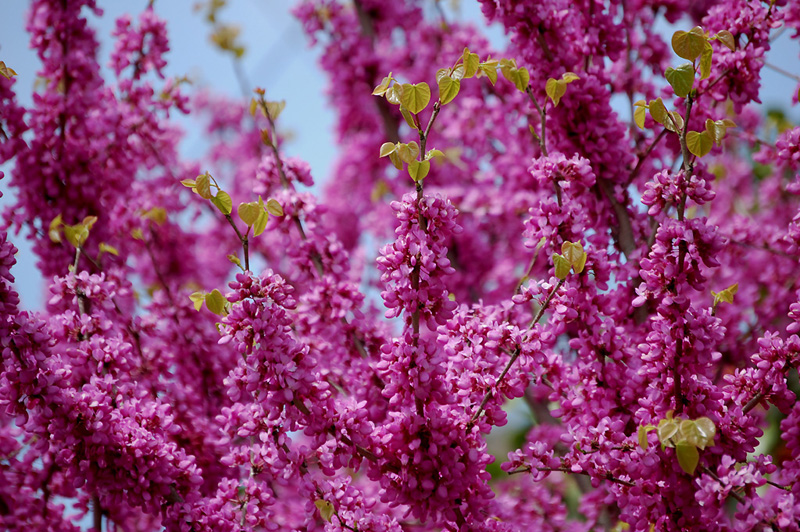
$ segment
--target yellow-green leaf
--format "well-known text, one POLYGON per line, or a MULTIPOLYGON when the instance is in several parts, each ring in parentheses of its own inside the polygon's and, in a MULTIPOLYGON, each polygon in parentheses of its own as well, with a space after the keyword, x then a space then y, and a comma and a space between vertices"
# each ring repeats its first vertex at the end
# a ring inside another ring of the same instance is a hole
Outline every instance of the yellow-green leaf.
POLYGON ((330 523, 335 512, 333 505, 328 501, 320 499, 315 501, 315 505, 319 512, 322 519, 330 523))
POLYGON ((387 91, 392 80, 392 73, 390 73, 389 76, 383 78, 382 82, 373 90, 372 94, 379 96, 384 95, 387 91))
POLYGON ((647 450, 649 446, 649 442, 647 436, 651 429, 656 428, 651 425, 642 425, 644 426, 639 426, 637 435, 639 444, 642 449, 647 450))
POLYGON ((718 305, 721 302, 726 302, 732 304, 734 300, 734 296, 738 291, 738 283, 736 283, 718 293, 711 291, 714 298, 714 306, 718 305))
POLYGON ((646 114, 646 108, 643 106, 636 106, 633 113, 634 119, 635 124, 641 129, 643 129, 645 124, 646 114))
POLYGON ((266 227, 269 217, 269 213, 263 210, 260 210, 259 214, 253 226, 253 232, 254 236, 258 236, 263 233, 266 227))
POLYGON ((549 78, 546 83, 546 93, 548 97, 552 100, 556 107, 560 101, 561 97, 563 97, 566 91, 566 83, 563 79, 557 80, 553 78, 549 78))
POLYGON ((98 247, 99 249, 99 254, 108 253, 115 256, 119 256, 119 251, 114 247, 104 242, 101 242, 98 247))
POLYGON ((189 188, 195 188, 196 186, 196 181, 193 179, 185 179, 181 181, 182 185, 189 188))
POLYGON ((677 434, 679 426, 677 422, 670 418, 661 419, 656 431, 660 442, 665 446, 672 447, 673 445, 670 439, 677 434))
POLYGON ((703 417, 696 419, 694 428, 697 433, 699 442, 698 446, 701 450, 713 444, 714 438, 716 433, 716 429, 715 425, 711 419, 707 417, 703 417))
POLYGON ((61 227, 63 223, 61 214, 59 214, 50 222, 48 231, 48 235, 51 241, 55 243, 59 243, 62 241, 61 236, 61 227))
POLYGON ((669 130, 678 133, 682 131, 684 126, 684 121, 682 116, 676 111, 670 111, 667 118, 664 123, 664 126, 669 130))
POLYGON ((676 95, 680 97, 686 97, 692 89, 694 80, 695 71, 692 63, 685 63, 675 68, 668 68, 665 72, 665 76, 668 82, 672 87, 676 95))
POLYGON ((735 41, 734 37, 731 32, 726 30, 722 30, 716 34, 715 38, 718 40, 729 49, 733 52, 735 49, 735 41))
POLYGON ((562 79, 568 84, 576 80, 580 79, 578 75, 572 72, 567 72, 563 74, 562 75, 562 79))
POLYGON ((210 177, 207 173, 198 176, 195 181, 195 187, 193 188, 202 198, 211 200, 210 199, 214 197, 211 191, 210 186, 210 177))
POLYGON ((469 52, 470 51, 466 47, 462 55, 462 61, 464 65, 464 77, 469 78, 473 77, 477 73, 479 66, 480 62, 479 57, 477 54, 469 52))
POLYGON ((396 152, 400 159, 407 164, 409 164, 417 158, 419 154, 420 149, 418 144, 414 141, 407 144, 399 143, 396 152))
POLYGON ((402 86, 398 84, 394 84, 386 91, 385 96, 386 99, 389 103, 397 105, 401 104, 402 86))
POLYGON ((411 178, 415 181, 421 181, 428 175, 430 167, 430 161, 426 160, 420 161, 415 160, 408 163, 408 172, 411 178))
POLYGON ((458 93, 460 89, 460 80, 455 80, 447 76, 445 76, 439 80, 438 84, 439 92, 439 98, 442 104, 446 104, 452 101, 458 93))
POLYGON ((424 82, 416 84, 402 84, 402 93, 400 96, 400 103, 412 113, 416 114, 422 111, 427 105, 430 100, 431 93, 428 84, 424 82))
POLYGON ((479 72, 485 74, 493 86, 497 80, 497 61, 493 60, 487 60, 486 62, 480 63, 479 68, 479 72))
POLYGON ((281 113, 284 109, 286 105, 286 101, 284 100, 275 102, 273 101, 266 103, 266 109, 270 118, 274 121, 277 120, 281 113))
POLYGON ((399 109, 406 122, 412 129, 419 130, 418 126, 414 120, 410 112, 406 108, 401 105, 399 109))
POLYGON ((167 218, 167 212, 165 208, 161 207, 154 207, 142 213, 142 218, 150 220, 159 225, 161 225, 166 222, 167 218))
POLYGON ((9 80, 17 75, 16 71, 9 67, 2 61, 0 61, 0 74, 9 80))
POLYGON ((193 292, 189 297, 193 304, 196 311, 199 311, 205 299, 206 294, 203 292, 193 292))
POLYGON ((555 269, 555 276, 559 279, 564 280, 568 275, 571 269, 571 265, 567 259, 561 255, 557 254, 553 254, 553 261, 555 269))
POLYGON ((220 316, 223 316, 227 313, 225 309, 226 300, 218 289, 214 289, 211 293, 206 294, 204 299, 206 306, 211 312, 220 316))
POLYGON ((403 163, 399 156, 397 152, 396 151, 389 154, 389 158, 392 163, 395 167, 396 169, 401 170, 403 169, 403 163))
POLYGON ((64 225, 64 234, 68 242, 76 248, 80 248, 86 241, 89 235, 89 228, 83 224, 78 224, 74 225, 64 225))
POLYGON ((425 156, 425 160, 429 160, 433 158, 434 157, 438 157, 445 158, 445 154, 440 150, 436 149, 432 149, 427 152, 425 156))
POLYGON ((264 211, 259 207, 257 203, 252 202, 250 203, 242 203, 238 206, 237 211, 239 217, 248 227, 254 224, 258 217, 260 212, 264 211))
POLYGON ((271 198, 267 202, 266 206, 266 210, 271 214, 275 216, 283 216, 284 212, 282 207, 280 203, 276 200, 271 198))
POLYGON ((654 120, 659 124, 666 125, 667 120, 667 110, 661 98, 657 98, 657 99, 650 101, 649 106, 650 113, 654 120))
POLYGON ((227 259, 232 263, 236 265, 241 268, 242 268, 241 262, 239 258, 235 255, 231 254, 227 254, 227 259))
POLYGON ((702 52, 699 65, 701 74, 701 79, 706 79, 710 76, 712 61, 713 53, 713 49, 709 42, 705 41, 703 52, 702 52))
POLYGON ((389 155, 397 149, 396 143, 386 142, 381 145, 380 150, 380 157, 384 157, 389 155))
POLYGON ((232 200, 228 193, 222 190, 219 190, 215 197, 211 198, 211 201, 223 214, 228 215, 232 212, 232 200))
POLYGON ((685 441, 681 441, 676 444, 676 453, 680 467, 689 475, 693 475, 694 472, 699 462, 699 452, 695 446, 685 441))
POLYGON ((700 133, 691 130, 686 136, 686 141, 687 147, 690 152, 698 157, 702 157, 710 152, 713 146, 713 140, 707 131, 700 133))
POLYGON ((673 34, 672 41, 672 48, 679 57, 686 59, 693 62, 702 53, 707 40, 701 27, 697 26, 688 32, 682 31, 677 31, 673 34))

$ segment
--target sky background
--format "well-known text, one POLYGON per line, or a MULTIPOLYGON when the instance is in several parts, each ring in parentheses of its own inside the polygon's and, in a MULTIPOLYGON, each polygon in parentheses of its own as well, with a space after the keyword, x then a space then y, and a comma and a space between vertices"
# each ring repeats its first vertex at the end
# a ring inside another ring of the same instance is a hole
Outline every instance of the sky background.
MULTIPOLYGON (((270 100, 286 99, 287 105, 281 116, 282 129, 293 133, 291 142, 285 143, 285 150, 308 161, 317 183, 326 181, 337 152, 333 134, 334 114, 327 106, 325 91, 327 80, 318 63, 319 50, 310 48, 300 25, 288 12, 295 2, 290 0, 229 0, 229 4, 220 13, 220 21, 235 23, 241 26, 241 39, 247 50, 241 66, 250 87, 264 87, 270 100)), ((189 76, 196 87, 207 87, 234 97, 242 97, 242 89, 235 75, 230 54, 224 54, 209 42, 210 27, 201 13, 194 10, 195 0, 155 0, 155 11, 167 21, 171 50, 167 55, 168 66, 164 71, 167 76, 189 76)), ((0 0, 0 59, 18 73, 15 88, 23 105, 30 106, 33 83, 40 65, 35 53, 28 48, 28 35, 24 32, 28 2, 24 0, 0 0)), ((36 260, 22 234, 10 238, 20 250, 13 271, 24 309, 41 310, 46 296, 42 291, 44 285, 35 265, 36 260)), ((147 0, 98 0, 104 16, 90 18, 101 46, 100 57, 107 79, 112 79, 111 71, 105 68, 112 46, 111 35, 115 19, 125 12, 135 16, 147 6, 147 0)), ((798 82, 769 68, 763 70, 761 98, 765 108, 786 106, 798 82)), ((766 61, 798 76, 800 72, 800 43, 785 32, 774 43, 766 61)), ((204 143, 195 123, 184 116, 177 120, 188 133, 181 146, 182 155, 192 158, 201 158, 204 143)), ((458 11, 448 10, 450 20, 468 20, 484 27, 477 0, 461 0, 458 11)), ((487 29, 490 42, 497 48, 502 48, 506 40, 501 28, 496 25, 487 29)), ((4 197, 0 199, 0 209, 6 209, 14 200, 6 177, 0 184, 4 197)), ((617 111, 624 116, 629 115, 628 102, 623 99, 618 102, 617 111)), ((788 110, 794 124, 800 122, 800 111, 796 106, 788 110)), ((6 164, 0 167, 8 176, 14 166, 6 164)), ((669 35, 674 29, 664 25, 662 33, 669 35)), ((448 9, 457 2, 442 1, 443 6, 448 9)), ((679 27, 687 30, 692 24, 687 22, 679 27)), ((434 0, 430 0, 430 9, 434 8, 434 0)))

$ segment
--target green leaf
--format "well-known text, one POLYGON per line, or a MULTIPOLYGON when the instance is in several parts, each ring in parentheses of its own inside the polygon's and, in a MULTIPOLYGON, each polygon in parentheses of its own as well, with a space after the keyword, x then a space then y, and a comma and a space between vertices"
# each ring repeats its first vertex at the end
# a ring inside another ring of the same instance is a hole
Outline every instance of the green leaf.
POLYGON ((525 92, 529 84, 530 78, 528 70, 525 67, 517 68, 514 60, 504 59, 500 61, 500 68, 502 73, 506 79, 514 84, 518 90, 525 92))
POLYGON ((382 82, 373 90, 372 94, 379 96, 384 95, 388 90, 392 80, 392 72, 388 76, 383 78, 382 82))
POLYGON ((422 111, 426 107, 430 100, 431 93, 428 84, 424 82, 416 84, 402 84, 402 93, 400 96, 400 103, 412 113, 416 114, 422 111))
POLYGON ((406 122, 412 129, 419 130, 419 128, 412 116, 406 108, 401 105, 399 109, 406 122))
POLYGON ((548 97, 552 100, 556 107, 560 101, 561 97, 563 97, 566 92, 566 83, 563 79, 557 80, 553 78, 549 78, 546 83, 546 93, 548 97))
POLYGON ((260 210, 258 217, 255 222, 253 226, 253 232, 254 236, 258 236, 263 233, 266 227, 269 218, 269 214, 264 210, 260 210))
POLYGON ((439 99, 443 105, 452 101, 458 93, 460 89, 460 82, 447 76, 440 79, 438 83, 439 93, 439 99))
POLYGON ((561 255, 557 254, 553 254, 553 261, 555 269, 555 275, 558 279, 563 280, 567 277, 571 269, 571 265, 567 259, 561 255))
POLYGON ((197 176, 195 182, 195 186, 193 190, 204 199, 210 199, 214 197, 211 191, 210 186, 210 175, 207 173, 197 176))
POLYGON ((99 249, 99 254, 108 253, 115 256, 119 256, 119 251, 114 247, 104 242, 101 242, 98 247, 99 249))
POLYGON ((473 77, 478 71, 480 63, 478 54, 472 53, 466 47, 462 55, 462 60, 464 67, 464 77, 469 78, 473 77))
POLYGON ((672 48, 679 57, 686 59, 693 62, 702 53, 707 41, 702 29, 698 26, 688 32, 682 31, 677 31, 673 34, 672 41, 672 48))
POLYGON ((726 302, 732 304, 734 300, 734 296, 738 291, 738 283, 736 283, 718 293, 712 291, 711 293, 714 297, 714 306, 718 305, 721 302, 726 302))
POLYGON ((701 74, 701 79, 706 79, 710 76, 712 61, 713 49, 709 42, 706 41, 701 57, 699 65, 701 74))
POLYGON ((76 248, 80 248, 86 241, 89 235, 89 228, 83 224, 78 224, 74 225, 64 225, 64 234, 68 242, 76 248))
POLYGON ((205 299, 206 294, 203 292, 195 292, 189 295, 189 299, 193 302, 195 310, 199 311, 205 299))
POLYGON ((681 441, 676 444, 676 453, 680 467, 689 475, 693 475, 694 472, 699 462, 699 452, 695 446, 685 441, 681 441))
POLYGON ((710 152, 714 143, 712 138, 707 131, 700 133, 691 130, 686 136, 686 141, 687 147, 690 152, 698 157, 702 157, 710 152))
POLYGON ((220 316, 223 316, 227 314, 225 307, 227 301, 218 289, 214 289, 211 293, 205 294, 205 303, 207 308, 213 313, 220 316))
POLYGON ((185 179, 181 181, 182 185, 189 188, 195 188, 196 186, 196 181, 193 179, 185 179))
POLYGON ((428 174, 430 169, 430 161, 426 160, 420 161, 415 160, 408 163, 408 172, 411 178, 415 181, 420 181, 424 179, 428 174))
POLYGON ((722 30, 716 34, 714 38, 718 40, 730 50, 735 52, 735 39, 731 32, 726 30, 722 30))
POLYGON ((222 190, 219 190, 215 197, 211 198, 211 201, 223 214, 228 215, 232 212, 232 200, 228 193, 222 190))
POLYGON ((695 71, 692 63, 685 63, 675 68, 668 68, 665 73, 665 76, 668 82, 672 87, 676 95, 680 97, 686 97, 692 89, 694 79, 695 71))
POLYGON ((252 226, 258 218, 260 213, 264 211, 254 201, 249 203, 242 203, 238 206, 237 211, 239 218, 248 226, 252 226))
POLYGON ((644 128, 646 116, 646 108, 643 106, 636 106, 634 110, 633 117, 634 115, 634 121, 639 128, 642 129, 644 128))
POLYGON ((319 512, 322 519, 330 523, 335 512, 333 505, 328 501, 320 499, 315 501, 315 505, 319 512))
POLYGON ((530 80, 530 76, 528 71, 526 67, 522 67, 518 69, 516 78, 514 82, 516 87, 522 92, 525 92, 529 84, 530 80))
POLYGON ((649 442, 647 436, 650 430, 656 429, 653 425, 642 425, 644 426, 639 426, 638 431, 638 442, 641 448, 645 450, 649 448, 649 442))
POLYGON ((716 429, 715 425, 711 419, 707 417, 702 417, 695 420, 694 428, 697 433, 699 442, 697 446, 701 449, 704 449, 713 444, 714 438, 716 433, 716 429))
POLYGON ((59 214, 50 222, 48 231, 48 235, 51 241, 55 243, 59 243, 62 242, 61 235, 61 226, 63 225, 62 216, 63 215, 59 214))
POLYGON ((283 216, 284 212, 282 207, 280 203, 276 200, 271 198, 267 202, 266 206, 266 210, 271 214, 275 216, 283 216))
POLYGON ((580 258, 583 252, 583 249, 581 244, 577 242, 575 243, 568 241, 563 242, 561 247, 562 255, 569 261, 571 265, 575 264, 580 258))
POLYGON ((657 98, 657 99, 650 101, 649 106, 650 113, 654 120, 659 124, 666 125, 667 117, 667 110, 661 98, 657 98))

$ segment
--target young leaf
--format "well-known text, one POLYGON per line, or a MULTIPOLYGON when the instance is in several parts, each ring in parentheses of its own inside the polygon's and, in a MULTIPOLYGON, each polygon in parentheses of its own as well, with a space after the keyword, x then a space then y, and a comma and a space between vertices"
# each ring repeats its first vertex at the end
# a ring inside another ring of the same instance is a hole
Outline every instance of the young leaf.
POLYGON ((635 124, 641 129, 643 129, 645 125, 646 113, 646 109, 643 105, 639 106, 635 106, 633 115, 635 124))
POLYGON ((407 144, 399 144, 396 152, 400 159, 407 164, 409 164, 413 161, 417 159, 420 149, 418 144, 414 141, 407 144))
POLYGON ((716 429, 715 425, 711 419, 707 417, 703 417, 696 419, 694 428, 697 433, 699 442, 698 446, 701 450, 713 444, 714 438, 716 433, 716 429))
POLYGON ((401 170, 403 169, 403 163, 399 156, 397 152, 395 151, 396 152, 392 152, 389 156, 390 160, 395 167, 396 169, 401 170))
POLYGON ((428 84, 424 82, 416 84, 402 84, 402 93, 400 96, 400 103, 412 113, 416 114, 422 111, 427 105, 430 100, 431 93, 428 84))
POLYGON ((249 112, 251 116, 255 116, 256 112, 257 112, 258 102, 255 97, 252 97, 249 106, 249 112))
POLYGON ((435 157, 445 158, 446 157, 444 153, 440 150, 436 149, 430 149, 425 155, 425 160, 429 160, 435 157))
POLYGON ((546 83, 546 93, 548 97, 552 100, 556 107, 560 101, 561 97, 565 95, 566 89, 566 83, 563 79, 557 80, 553 78, 549 78, 546 83))
POLYGON ((699 65, 701 74, 701 79, 707 79, 710 75, 711 67, 712 63, 713 49, 709 42, 706 41, 701 57, 699 65))
POLYGON ((659 440, 662 444, 669 447, 673 446, 670 440, 678 431, 678 423, 672 419, 667 418, 660 420, 657 428, 657 432, 659 440))
POLYGON ((452 101, 458 93, 460 89, 460 81, 452 79, 448 75, 439 80, 438 84, 439 92, 439 99, 443 105, 452 101))
POLYGON ((430 161, 426 160, 420 161, 415 160, 408 163, 408 172, 411 178, 415 181, 420 181, 424 179, 429 172, 430 166, 430 161))
POLYGON ((386 92, 385 97, 388 102, 392 104, 401 105, 402 85, 397 84, 393 84, 386 92))
POLYGON ((189 188, 195 188, 196 186, 196 181, 193 179, 185 179, 181 181, 182 185, 189 188))
POLYGON ((576 80, 580 79, 578 75, 572 72, 567 72, 563 74, 562 73, 562 78, 567 84, 571 83, 576 80))
POLYGON ((396 143, 386 142, 385 143, 381 145, 380 152, 380 157, 384 157, 387 156, 393 152, 397 149, 396 143))
POLYGON ((692 63, 685 63, 675 68, 668 68, 665 73, 665 76, 668 82, 672 87, 676 95, 680 97, 685 97, 688 95, 692 88, 694 80, 695 71, 692 63))
POLYGON ((99 249, 99 255, 102 255, 104 253, 108 253, 115 256, 119 256, 119 251, 114 247, 104 242, 101 242, 98 247, 99 249))
POLYGON ((388 76, 383 78, 382 82, 373 90, 372 94, 379 96, 384 95, 387 91, 392 80, 392 72, 388 76))
POLYGON ((681 441, 676 444, 676 453, 680 467, 689 475, 693 475, 694 472, 699 462, 699 452, 695 446, 685 441, 681 441))
POLYGON ((492 84, 492 85, 496 84, 497 78, 497 61, 493 60, 488 60, 479 64, 479 72, 485 74, 489 80, 492 84))
POLYGON ((676 111, 670 111, 663 125, 669 130, 678 133, 682 131, 684 126, 684 121, 682 116, 676 111))
POLYGON ((220 316, 227 314, 225 307, 227 301, 218 289, 214 289, 211 293, 206 294, 204 299, 206 306, 211 312, 220 316))
POLYGON ((722 30, 716 34, 714 38, 718 40, 730 50, 735 52, 735 41, 734 37, 730 32, 726 30, 722 30))
POLYGON ((712 291, 711 293, 714 297, 714 301, 713 305, 716 306, 721 302, 733 303, 734 297, 738 290, 738 283, 736 283, 718 293, 712 291))
POLYGON ((639 426, 637 435, 639 444, 642 449, 647 450, 649 446, 649 442, 647 436, 650 430, 654 429, 655 427, 651 425, 647 425, 645 426, 639 426))
POLYGON ((700 133, 691 131, 687 133, 686 140, 687 147, 690 152, 698 157, 702 157, 710 152, 710 151, 713 146, 713 140, 707 131, 700 133))
POLYGON ((271 198, 267 202, 266 206, 266 210, 271 214, 275 216, 283 216, 284 212, 282 207, 280 203, 276 200, 271 198))
POLYGON ((672 48, 679 57, 693 62, 702 53, 707 40, 701 27, 697 26, 688 32, 682 31, 677 31, 673 34, 672 41, 672 48))
POLYGON ((228 215, 232 212, 232 200, 228 193, 222 190, 219 190, 215 197, 211 198, 211 201, 223 214, 228 215))
POLYGON ((193 302, 195 310, 199 311, 205 299, 206 294, 203 292, 195 292, 189 295, 189 299, 193 302))
POLYGON ((399 108, 406 122, 412 129, 419 130, 419 128, 412 116, 406 108, 401 105, 399 108))
POLYGON ((253 232, 254 236, 258 236, 263 233, 266 227, 269 217, 269 213, 263 210, 260 210, 259 214, 253 226, 253 232))
POLYGON ((51 241, 55 243, 59 243, 62 241, 61 236, 62 227, 63 223, 61 214, 59 214, 50 222, 48 231, 48 235, 51 241))
POLYGON ((10 80, 12 78, 16 76, 17 74, 13 69, 7 66, 6 65, 3 61, 0 61, 0 75, 4 76, 5 78, 10 80))
POLYGON ((282 100, 278 102, 266 102, 266 110, 269 116, 273 121, 277 120, 281 113, 284 109, 286 105, 286 100, 282 100))
POLYGON ((231 254, 227 254, 227 259, 232 263, 243 269, 241 263, 240 259, 235 255, 231 254))
POLYGON ((667 115, 667 110, 660 97, 656 99, 649 102, 649 107, 650 113, 654 120, 658 123, 666 126, 668 120, 667 115))
POLYGON ((205 173, 197 177, 195 181, 195 186, 193 190, 204 199, 209 199, 213 198, 210 187, 210 178, 209 174, 205 173))
POLYGON ((320 499, 315 501, 315 505, 319 512, 322 519, 330 523, 335 512, 333 505, 328 501, 320 499))
POLYGON ((553 261, 555 269, 555 276, 559 279, 564 280, 568 276, 571 266, 571 265, 567 259, 561 255, 557 254, 553 254, 553 261))
POLYGON ((258 218, 260 212, 264 211, 259 207, 257 203, 252 202, 250 203, 242 203, 238 206, 237 211, 239 218, 248 226, 253 225, 258 218))
POLYGON ((469 52, 468 48, 465 49, 462 55, 462 60, 464 67, 464 78, 470 78, 474 76, 478 71, 480 62, 479 57, 477 54, 469 52))

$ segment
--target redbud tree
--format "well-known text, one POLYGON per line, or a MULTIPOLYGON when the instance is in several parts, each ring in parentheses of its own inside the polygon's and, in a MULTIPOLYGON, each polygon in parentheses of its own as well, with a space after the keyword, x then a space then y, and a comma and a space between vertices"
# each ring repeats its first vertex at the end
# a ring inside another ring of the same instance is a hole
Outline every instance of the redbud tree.
MULTIPOLYGON (((477 27, 451 20, 439 2, 425 0, 303 0, 293 9, 312 43, 320 48, 340 154, 324 192, 314 197, 308 163, 285 154, 280 116, 284 103, 270 100, 268 72, 249 100, 207 94, 162 74, 170 41, 156 2, 116 22, 110 58, 99 53, 98 37, 86 20, 96 0, 32 0, 26 27, 42 65, 30 108, 19 104, 14 64, 0 64, 0 158, 15 196, 0 234, 0 525, 7 530, 231 531, 274 530, 382 531, 796 530, 800 529, 800 415, 797 379, 800 347, 800 128, 764 116, 756 106, 764 55, 778 31, 800 36, 800 3, 789 0, 609 0, 480 0, 485 21, 502 25, 510 39, 506 49, 495 49, 477 27), (14 288, 15 237, 22 230, 29 234, 49 297, 44 311, 24 311, 14 288), (172 120, 183 112, 202 119, 211 148, 195 161, 178 155, 181 133, 172 120), (507 431, 509 405, 524 409, 529 423, 507 431), (652 29, 662 18, 683 28, 666 36, 652 29), (619 115, 609 102, 622 97, 631 113, 619 115), (113 76, 101 78, 99 64, 109 61, 113 76), (488 447, 500 435, 503 453, 488 447)), ((216 45, 236 58, 244 52, 233 29, 220 21, 220 1, 205 5, 216 45)))

